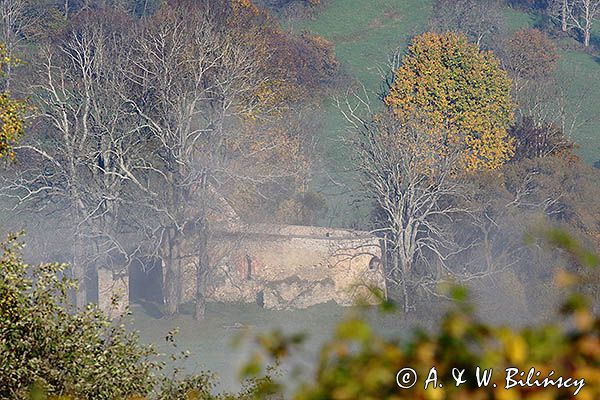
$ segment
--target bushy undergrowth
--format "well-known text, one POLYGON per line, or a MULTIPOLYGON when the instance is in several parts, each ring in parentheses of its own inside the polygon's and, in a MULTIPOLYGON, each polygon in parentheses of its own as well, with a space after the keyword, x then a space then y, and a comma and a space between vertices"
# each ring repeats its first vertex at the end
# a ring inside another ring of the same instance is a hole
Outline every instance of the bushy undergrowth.
POLYGON ((2 246, 3 255, 0 264, 0 398, 23 398, 33 384, 53 394, 72 394, 77 397, 94 398, 117 398, 132 393, 148 393, 156 383, 152 373, 160 367, 152 358, 155 354, 153 349, 140 344, 136 335, 126 331, 122 321, 111 322, 94 306, 77 312, 71 308, 68 293, 74 286, 73 282, 66 278, 64 264, 44 264, 34 267, 23 262, 20 255, 21 246, 13 235, 2 246))

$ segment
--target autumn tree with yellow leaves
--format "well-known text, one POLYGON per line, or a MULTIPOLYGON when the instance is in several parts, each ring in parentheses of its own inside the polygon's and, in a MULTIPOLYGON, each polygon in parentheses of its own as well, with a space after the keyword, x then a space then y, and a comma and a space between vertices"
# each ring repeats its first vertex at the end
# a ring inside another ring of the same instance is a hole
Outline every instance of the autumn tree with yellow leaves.
POLYGON ((394 73, 394 77, 384 101, 401 123, 411 120, 415 114, 425 117, 427 134, 436 136, 446 147, 459 146, 462 150, 462 162, 467 170, 495 169, 504 164, 514 154, 514 144, 507 131, 513 119, 514 104, 511 98, 511 79, 491 52, 483 52, 463 35, 449 32, 441 34, 427 32, 415 37, 402 60, 402 66, 394 73))
MULTIPOLYGON (((18 138, 22 135, 24 130, 25 104, 21 101, 14 99, 8 91, 3 88, 0 92, 0 158, 7 156, 13 159, 14 153, 12 146, 18 138)), ((5 46, 0 43, 0 78, 2 78, 7 67, 14 64, 19 61, 11 58, 5 46)))
POLYGON ((511 80, 491 53, 483 53, 463 35, 452 33, 425 33, 414 38, 399 67, 393 67, 393 79, 388 82, 388 90, 383 99, 386 109, 374 112, 365 96, 349 96, 341 109, 355 132, 356 165, 362 176, 363 188, 375 207, 374 229, 382 235, 386 254, 386 277, 391 290, 397 290, 397 297, 403 299, 405 311, 413 310, 417 290, 433 291, 440 282, 449 279, 463 280, 471 278, 474 272, 453 266, 448 260, 470 247, 462 243, 451 221, 471 213, 466 198, 469 194, 465 171, 493 170, 503 165, 514 153, 514 143, 507 131, 512 122, 514 105, 511 96, 511 80))

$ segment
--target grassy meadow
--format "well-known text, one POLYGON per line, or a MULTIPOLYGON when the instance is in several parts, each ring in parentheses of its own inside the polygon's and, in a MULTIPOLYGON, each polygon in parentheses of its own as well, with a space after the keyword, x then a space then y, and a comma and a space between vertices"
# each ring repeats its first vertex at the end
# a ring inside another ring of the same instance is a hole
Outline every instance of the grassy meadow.
POLYGON ((265 310, 254 304, 234 304, 210 303, 207 307, 206 320, 199 322, 194 319, 191 311, 172 318, 161 318, 156 309, 134 305, 132 307, 133 320, 132 327, 139 332, 143 342, 155 344, 162 354, 176 354, 182 351, 188 351, 190 357, 173 362, 168 356, 164 360, 170 366, 183 368, 186 373, 197 373, 208 370, 218 375, 221 390, 236 390, 240 388, 239 375, 242 365, 250 359, 253 350, 252 339, 257 335, 278 330, 288 334, 302 333, 306 335, 305 342, 281 368, 283 374, 292 374, 298 367, 304 373, 311 373, 310 368, 317 356, 316 351, 326 340, 330 338, 337 323, 352 313, 364 313, 380 333, 396 337, 407 337, 414 327, 432 327, 433 321, 425 321, 414 315, 402 315, 398 313, 382 314, 375 308, 347 308, 331 303, 314 306, 304 310, 284 311, 265 310), (174 327, 178 327, 178 332, 175 338, 177 348, 164 339, 174 327))

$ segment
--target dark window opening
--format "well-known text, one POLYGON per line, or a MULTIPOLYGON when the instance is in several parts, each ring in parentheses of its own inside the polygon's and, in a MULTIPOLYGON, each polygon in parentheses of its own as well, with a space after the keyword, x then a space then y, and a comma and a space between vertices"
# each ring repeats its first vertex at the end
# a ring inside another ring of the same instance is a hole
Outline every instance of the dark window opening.
POLYGON ((261 291, 257 293, 256 298, 256 303, 259 307, 264 308, 264 291, 261 291))
POLYGON ((375 256, 373 257, 372 257, 369 263, 369 271, 375 271, 377 270, 379 266, 381 261, 379 257, 375 256))

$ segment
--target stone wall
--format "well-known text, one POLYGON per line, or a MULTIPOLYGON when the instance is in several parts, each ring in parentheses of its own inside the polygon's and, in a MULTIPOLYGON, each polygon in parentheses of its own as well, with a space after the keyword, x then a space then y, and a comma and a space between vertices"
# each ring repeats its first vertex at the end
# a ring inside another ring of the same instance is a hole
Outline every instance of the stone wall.
POLYGON ((129 279, 128 274, 115 272, 109 269, 103 268, 98 269, 98 307, 111 317, 116 317, 125 313, 128 304, 129 290, 129 279))
MULTIPOLYGON (((385 281, 380 263, 381 249, 378 238, 365 232, 299 226, 257 225, 244 225, 215 234, 209 243, 211 267, 208 289, 209 300, 225 302, 256 302, 268 309, 281 309, 304 308, 317 304, 333 301, 341 305, 350 305, 360 302, 374 304, 380 300, 371 292, 375 287, 385 296, 385 281)), ((195 258, 190 256, 184 263, 182 281, 183 285, 182 302, 193 301, 196 287, 195 270, 195 258)))

